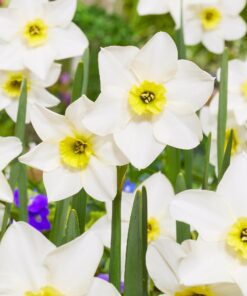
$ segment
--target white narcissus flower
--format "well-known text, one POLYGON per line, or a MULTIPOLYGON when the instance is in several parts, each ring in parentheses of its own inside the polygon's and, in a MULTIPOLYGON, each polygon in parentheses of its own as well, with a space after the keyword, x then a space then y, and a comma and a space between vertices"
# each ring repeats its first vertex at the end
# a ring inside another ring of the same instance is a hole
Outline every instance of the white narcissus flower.
POLYGON ((80 189, 84 188, 87 193, 93 197, 101 201, 110 201, 114 199, 117 191, 117 165, 122 165, 127 163, 126 159, 115 145, 111 136, 100 137, 95 135, 88 131, 82 123, 82 119, 95 104, 84 96, 73 103, 68 107, 64 116, 60 115, 42 107, 37 105, 32 105, 30 114, 33 127, 43 142, 26 154, 19 158, 21 162, 43 171, 43 178, 49 201, 57 201, 71 196, 77 193, 80 189))
MULTIPOLYGON (((131 213, 136 191, 140 190, 144 185, 147 191, 148 207, 148 241, 149 243, 161 237, 168 236, 175 238, 176 236, 176 222, 170 217, 169 208, 171 202, 174 197, 174 192, 172 186, 166 177, 160 173, 156 173, 148 178, 140 185, 138 187, 134 193, 123 193, 122 200, 121 218, 122 236, 122 256, 123 260, 122 269, 122 274, 124 274, 124 266, 128 231, 131 213)), ((91 228, 102 240, 106 247, 110 248, 111 236, 111 223, 112 219, 111 208, 111 203, 106 203, 107 214, 99 219, 91 228)))
POLYGON ((56 296, 94 296, 98 295, 107 296, 121 296, 112 285, 94 276, 103 254, 103 244, 93 233, 88 232, 69 243, 58 248, 39 232, 24 222, 14 223, 9 227, 2 240, 0 246, 0 258, 1 262, 0 269, 0 295, 9 296, 39 296, 43 295, 56 296))
POLYGON ((0 68, 4 70, 18 71, 27 68, 33 72, 42 79, 44 80, 54 60, 59 60, 82 55, 84 51, 88 46, 88 40, 84 34, 72 21, 74 15, 76 10, 77 0, 58 0, 53 2, 46 0, 11 0, 8 8, 4 8, 0 9, 0 38, 1 42, 0 49, 0 68))
MULTIPOLYGON (((166 295, 169 296, 190 296, 194 295, 209 296, 243 296, 239 288, 236 284, 224 283, 216 283, 212 285, 206 285, 201 283, 199 274, 196 279, 194 286, 185 286, 181 284, 179 274, 179 269, 181 261, 186 258, 193 248, 199 242, 195 241, 187 241, 180 245, 175 242, 175 241, 168 238, 161 238, 156 241, 152 242, 147 251, 146 257, 146 261, 148 272, 156 287, 166 295)), ((193 275, 194 270, 188 271, 193 275)))
POLYGON ((29 116, 30 108, 30 104, 35 103, 45 107, 52 107, 57 105, 60 101, 54 96, 45 89, 55 84, 59 77, 61 70, 61 65, 57 64, 53 64, 50 69, 48 74, 45 80, 40 80, 36 75, 31 72, 27 70, 17 71, 0 71, 0 110, 5 109, 7 113, 13 121, 16 121, 17 117, 19 102, 19 98, 21 90, 21 85, 24 78, 27 82, 27 104, 26 123, 30 123, 30 114, 29 116))
POLYGON ((178 60, 178 53, 175 43, 167 33, 159 32, 141 49, 132 46, 120 47, 115 46, 102 49, 99 56, 99 64, 101 83, 101 93, 93 110, 85 117, 84 122, 87 128, 100 135, 113 134, 115 142, 132 164, 139 169, 144 168, 151 164, 167 145, 183 149, 190 149, 196 147, 202 138, 202 132, 199 120, 196 113, 206 102, 212 93, 214 85, 214 79, 207 73, 203 71, 192 62, 184 60, 178 60))
MULTIPOLYGON (((218 94, 211 100, 210 105, 202 108, 200 112, 200 118, 204 135, 208 136, 210 132, 212 136, 210 154, 210 163, 217 167, 217 131, 218 109, 218 94)), ((243 152, 247 152, 247 129, 246 125, 241 125, 237 123, 236 118, 231 110, 228 109, 227 118, 227 122, 225 138, 225 149, 226 147, 232 130, 233 134, 232 149, 231 153, 232 157, 234 157, 239 154, 243 152)))
POLYGON ((247 155, 243 153, 233 159, 230 166, 219 184, 216 192, 201 190, 188 190, 179 194, 177 199, 172 202, 171 207, 171 214, 174 219, 188 223, 199 232, 200 237, 209 244, 205 246, 198 245, 195 252, 181 265, 181 278, 184 284, 193 285, 199 276, 202 283, 229 282, 236 282, 246 296, 247 292, 247 284, 246 280, 247 272, 247 243, 247 188, 246 184, 247 174, 247 155))
MULTIPOLYGON (((228 84, 228 109, 234 113, 236 120, 239 125, 244 125, 247 121, 247 60, 243 61, 235 59, 230 61, 228 67, 229 67, 228 84)), ((218 80, 220 80, 220 69, 218 72, 218 80)))
POLYGON ((164 14, 170 11, 170 3, 173 1, 181 1, 179 0, 151 0, 153 1, 147 0, 139 0, 138 6, 137 9, 139 14, 141 15, 160 14, 164 14))
POLYGON ((16 137, 0 137, 0 185, 1 183, 0 190, 0 200, 5 202, 12 203, 13 201, 13 194, 9 184, 6 178, 2 172, 3 169, 15 158, 22 152, 22 145, 20 140, 16 137))
MULTIPOLYGON (((197 3, 188 0, 188 6, 186 4, 183 12, 185 41, 186 45, 195 45, 201 42, 210 51, 219 54, 223 52, 225 44, 225 41, 231 41, 241 39, 246 33, 246 23, 239 15, 246 5, 246 0, 215 0, 205 1, 197 3)), ((180 18, 174 17, 178 27, 180 25, 180 18)), ((177 8, 175 6, 172 14, 176 15, 177 8)))

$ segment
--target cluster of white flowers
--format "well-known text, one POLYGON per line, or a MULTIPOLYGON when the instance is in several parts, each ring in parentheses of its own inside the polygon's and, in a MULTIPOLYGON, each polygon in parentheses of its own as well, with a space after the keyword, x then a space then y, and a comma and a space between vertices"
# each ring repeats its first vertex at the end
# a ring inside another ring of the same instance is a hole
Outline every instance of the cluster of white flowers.
MULTIPOLYGON (((27 80, 27 110, 26 123, 30 122, 42 142, 19 158, 19 162, 43 171, 43 179, 49 202, 59 201, 72 196, 83 188, 90 196, 106 204, 107 213, 95 223, 89 231, 66 245, 57 248, 41 234, 22 222, 13 223, 6 232, 0 244, 0 296, 120 296, 119 292, 109 283, 94 277, 103 253, 103 246, 110 248, 111 228, 111 205, 117 193, 117 167, 130 163, 137 169, 147 168, 167 146, 188 150, 197 147, 205 134, 212 133, 213 140, 211 162, 216 165, 216 151, 217 93, 209 106, 203 108, 199 119, 197 112, 206 104, 213 93, 215 79, 192 62, 178 59, 178 51, 172 38, 165 32, 156 33, 141 49, 133 46, 113 46, 101 49, 99 56, 99 65, 101 92, 95 103, 83 96, 68 106, 64 116, 47 109, 58 104, 59 100, 44 89, 56 83, 62 67, 54 62, 62 59, 81 56, 88 46, 87 38, 72 21, 76 8, 77 0, 11 0, 8 7, 0 10, 0 108, 5 110, 15 122, 17 115, 22 82, 27 80)), ((145 180, 136 191, 145 186, 147 190, 148 204, 148 246, 146 261, 149 274, 158 289, 167 295, 184 296, 198 295, 207 296, 236 296, 247 295, 247 204, 246 199, 247 157, 241 153, 247 149, 246 123, 247 117, 247 63, 235 60, 229 62, 229 95, 227 131, 234 130, 232 153, 237 155, 220 183, 216 192, 201 190, 188 190, 176 195, 168 179, 160 171, 145 180), (176 220, 188 223, 198 234, 198 239, 185 241, 181 246, 176 243, 176 220)), ((246 25, 239 15, 245 4, 246 0, 185 0, 183 5, 185 37, 186 44, 191 45, 201 42, 211 51, 218 53, 223 51, 225 40, 237 40, 246 34, 246 25)), ((178 26, 180 26, 180 0, 141 0, 138 9, 141 14, 171 12, 178 26)), ((0 171, 22 152, 22 144, 17 137, 0 138, 0 171)), ((123 275, 130 216, 135 193, 123 194, 122 203, 122 271, 123 275)), ((0 172, 0 201, 13 203, 13 194, 4 174, 0 172)))
MULTIPOLYGON (((183 5, 182 9, 183 13, 183 25, 186 45, 195 45, 201 42, 211 52, 218 54, 222 53, 224 49, 225 41, 232 41, 240 39, 246 34, 247 27, 245 21, 239 15, 246 5, 246 0, 183 0, 183 5)), ((178 28, 181 26, 181 0, 139 0, 138 11, 140 15, 159 14, 170 12, 178 28)))

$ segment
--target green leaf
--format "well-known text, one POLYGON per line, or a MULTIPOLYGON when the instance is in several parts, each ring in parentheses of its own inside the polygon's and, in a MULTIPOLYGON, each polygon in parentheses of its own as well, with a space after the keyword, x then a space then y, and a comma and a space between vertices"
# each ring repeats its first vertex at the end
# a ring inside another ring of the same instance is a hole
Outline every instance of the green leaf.
POLYGON ((142 250, 143 259, 142 257, 143 269, 143 296, 148 296, 148 274, 146 266, 146 255, 148 239, 147 235, 148 233, 148 211, 147 196, 147 192, 145 187, 143 187, 142 190, 142 248, 143 252, 142 250))
POLYGON ((224 156, 225 140, 226 129, 227 117, 227 107, 228 85, 228 52, 226 48, 225 50, 222 57, 221 69, 220 86, 219 97, 218 116, 217 137, 217 146, 218 168, 219 173, 222 169, 223 160, 224 156))
POLYGON ((84 189, 82 189, 72 198, 71 207, 76 211, 79 218, 79 224, 80 234, 84 233, 85 229, 86 220, 87 194, 84 189))
POLYGON ((110 281, 120 292, 121 274, 121 208, 122 188, 124 179, 128 166, 118 167, 118 177, 117 182, 118 191, 116 196, 112 203, 112 214, 111 237, 111 243, 110 264, 109 275, 110 281))
POLYGON ((50 239, 55 245, 60 246, 63 242, 65 233, 65 229, 68 217, 68 213, 71 199, 69 198, 56 202, 56 208, 54 220, 52 225, 52 229, 50 233, 50 239))
POLYGON ((186 47, 184 41, 184 36, 183 19, 183 0, 179 1, 181 2, 180 21, 180 25, 181 23, 180 29, 176 30, 176 42, 178 50, 178 55, 179 59, 186 59, 186 47))
POLYGON ((76 100, 82 96, 83 86, 83 82, 84 66, 82 61, 81 60, 78 64, 76 71, 76 72, 73 85, 72 94, 72 102, 76 101, 76 100))
MULTIPOLYGON (((191 234, 190 227, 188 224, 178 221, 176 222, 176 226, 177 232, 176 230, 177 236, 177 242, 181 244, 184 241, 188 239, 191 239, 191 234)), ((182 192, 182 191, 186 190, 186 185, 185 178, 183 173, 179 173, 176 184, 176 193, 182 192)))
POLYGON ((166 175, 173 185, 173 186, 175 189, 177 177, 179 173, 181 164, 180 161, 180 154, 181 154, 180 150, 169 146, 167 146, 165 150, 165 163, 164 165, 165 169, 165 173, 166 175))
POLYGON ((191 189, 192 188, 193 180, 193 176, 192 172, 193 168, 193 150, 185 150, 184 153, 184 165, 185 175, 186 187, 187 189, 191 189))
POLYGON ((127 246, 126 257, 125 274, 125 278, 124 282, 125 286, 124 296, 140 296, 147 295, 144 289, 144 285, 146 288, 146 284, 144 278, 144 262, 145 250, 143 250, 143 233, 144 229, 143 225, 143 206, 142 193, 139 191, 137 191, 134 202, 131 215, 128 234, 127 246))
POLYGON ((69 214, 68 223, 67 221, 66 233, 64 243, 67 243, 73 240, 79 236, 80 234, 79 222, 77 212, 73 209, 72 209, 69 214))
POLYGON ((211 136, 212 138, 211 132, 208 136, 206 144, 205 159, 204 163, 204 167, 203 180, 202 189, 208 189, 208 183, 209 167, 210 158, 211 144, 211 136))
POLYGON ((222 178, 225 172, 229 166, 230 165, 231 155, 233 140, 233 130, 231 130, 224 155, 222 166, 220 172, 219 171, 218 182, 222 179, 222 178))
POLYGON ((82 94, 87 95, 88 85, 89 80, 90 58, 90 51, 88 47, 85 51, 85 52, 83 56, 84 72, 83 83, 82 94))

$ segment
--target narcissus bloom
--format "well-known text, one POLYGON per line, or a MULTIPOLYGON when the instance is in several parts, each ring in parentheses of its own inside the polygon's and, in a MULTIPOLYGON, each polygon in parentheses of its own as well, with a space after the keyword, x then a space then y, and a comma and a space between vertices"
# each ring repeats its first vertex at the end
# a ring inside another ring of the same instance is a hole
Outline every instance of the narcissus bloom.
MULTIPOLYGON (((161 238, 156 241, 152 242, 147 251, 146 257, 146 261, 148 272, 154 283, 157 288, 168 296, 190 296, 194 295, 207 296, 241 296, 243 295, 237 285, 232 284, 220 283, 209 285, 201 284, 199 274, 196 278, 196 283, 192 286, 186 286, 181 284, 179 273, 180 262, 185 258, 186 258, 193 247, 198 242, 194 241, 187 241, 180 245, 175 242, 175 241, 168 238, 161 238)), ((193 275, 194 270, 188 271, 193 275)), ((186 270, 184 270, 185 274, 186 270)))
MULTIPOLYGON (((185 41, 186 45, 195 45, 201 42, 210 51, 218 54, 222 53, 224 49, 225 41, 231 41, 241 39, 246 33, 246 23, 239 15, 246 5, 246 0, 238 0, 234 1, 224 0, 193 1, 187 0, 188 5, 185 5, 183 12, 185 41)), ((178 26, 180 26, 180 17, 175 20, 178 26)), ((177 8, 175 6, 173 15, 176 15, 177 8)))
POLYGON ((31 106, 31 121, 35 130, 43 142, 26 154, 20 157, 20 161, 44 172, 43 177, 44 183, 49 201, 53 201, 60 200, 73 195, 83 187, 88 194, 97 199, 103 201, 109 201, 114 199, 117 189, 117 171, 116 166, 128 163, 125 158, 115 145, 111 136, 101 137, 95 135, 88 131, 82 123, 82 119, 95 104, 84 96, 72 104, 68 107, 64 116, 58 114, 37 105, 31 106))
POLYGON ((212 93, 214 85, 214 79, 192 62, 184 60, 178 60, 178 53, 175 43, 168 34, 159 32, 141 49, 134 47, 119 47, 115 46, 102 49, 99 56, 99 65, 101 81, 101 92, 94 109, 85 117, 84 122, 87 128, 100 135, 113 134, 115 142, 132 164, 139 169, 146 167, 154 161, 166 145, 184 149, 191 149, 198 145, 202 137, 200 122, 195 112, 204 105, 212 93))
POLYGON ((9 184, 8 183, 2 171, 9 163, 21 153, 22 149, 22 145, 20 140, 16 137, 0 137, 0 185, 1 183, 0 190, 0 200, 5 202, 12 203, 13 201, 13 194, 9 184))
POLYGON ((45 107, 52 107, 56 105, 60 102, 57 98, 48 92, 45 88, 49 87, 57 81, 61 71, 61 66, 58 64, 53 64, 45 80, 39 79, 36 75, 31 72, 26 70, 20 71, 0 71, 0 110, 5 109, 7 113, 12 119, 12 120, 16 121, 17 117, 19 102, 19 98, 21 90, 21 85, 24 78, 27 82, 27 104, 26 123, 30 123, 30 114, 29 116, 30 108, 30 104, 35 103, 45 107))
MULTIPOLYGON (((237 59, 229 61, 229 66, 228 89, 228 109, 233 112, 237 122, 240 125, 244 125, 247 120, 247 61, 242 61, 237 59)), ((218 72, 218 80, 220 80, 220 69, 218 72)))
MULTIPOLYGON (((218 107, 218 93, 212 100, 209 106, 203 107, 200 112, 200 118, 204 134, 207 136, 211 133, 212 137, 210 155, 210 163, 217 167, 217 129, 218 107)), ((234 112, 228 109, 227 116, 227 127, 225 137, 225 149, 226 147, 232 130, 233 134, 232 149, 231 153, 232 157, 234 157, 239 154, 243 152, 247 152, 247 126, 238 124, 235 117, 234 112)))
POLYGON ((247 158, 246 154, 241 154, 233 159, 231 164, 221 181, 216 192, 199 190, 188 190, 179 194, 177 199, 172 202, 171 209, 171 214, 174 219, 188 223, 198 231, 201 238, 209 244, 205 247, 198 245, 196 251, 184 264, 181 270, 181 277, 184 283, 192 286, 200 274, 202 283, 214 283, 218 281, 225 282, 236 282, 240 287, 245 295, 247 292, 247 284, 246 280, 247 272, 247 243, 247 205, 246 200, 247 188, 246 184, 247 172, 247 158))
MULTIPOLYGON (((122 203, 122 223, 121 221, 122 229, 122 257, 125 261, 125 254, 130 217, 136 191, 140 190, 144 185, 147 191, 148 205, 148 241, 149 243, 161 237, 168 236, 175 238, 176 234, 176 225, 175 220, 172 219, 169 213, 169 207, 171 202, 174 197, 174 192, 172 186, 166 177, 160 173, 156 173, 148 178, 140 185, 139 185, 134 193, 129 193, 123 192, 122 203)), ((110 248, 111 236, 111 203, 106 203, 107 214, 99 219, 92 227, 92 230, 100 236, 106 247, 110 248)), ((122 267, 124 268, 124 263, 122 267)))
POLYGON ((59 60, 82 55, 88 45, 88 41, 84 34, 72 21, 74 15, 76 10, 77 0, 58 0, 53 2, 46 0, 25 0, 21 1, 17 0, 11 0, 8 8, 0 10, 1 25, 0 28, 0 38, 1 42, 0 49, 0 68, 5 70, 18 71, 27 68, 33 72, 42 79, 44 80, 54 60, 59 60))
POLYGON ((98 295, 107 296, 121 296, 112 285, 94 276, 103 254, 103 247, 102 243, 94 234, 89 232, 69 243, 58 248, 49 241, 39 232, 27 224, 22 222, 18 222, 10 226, 3 238, 0 245, 0 257, 1 261, 0 270, 0 295, 11 296, 41 296, 45 295, 54 296, 94 296, 98 295))
POLYGON ((172 2, 173 1, 180 1, 178 0, 155 0, 149 1, 151 0, 140 0, 138 4, 137 10, 140 15, 159 14, 163 14, 169 12, 170 10, 170 5, 172 2))

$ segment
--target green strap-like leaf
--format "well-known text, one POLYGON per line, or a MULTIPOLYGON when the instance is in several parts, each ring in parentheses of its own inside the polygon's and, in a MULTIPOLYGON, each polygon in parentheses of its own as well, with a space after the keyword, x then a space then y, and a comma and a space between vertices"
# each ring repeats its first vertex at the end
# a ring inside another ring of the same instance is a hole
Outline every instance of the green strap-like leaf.
POLYGON ((202 189, 208 189, 208 183, 209 167, 210 158, 211 144, 211 136, 212 138, 211 132, 208 136, 206 144, 205 159, 204 163, 204 167, 203 180, 202 189))
POLYGON ((77 212, 73 209, 72 209, 69 214, 66 230, 65 238, 64 243, 67 243, 73 240, 79 236, 80 234, 79 222, 77 212))
POLYGON ((86 220, 87 200, 87 194, 84 189, 81 189, 72 199, 71 206, 77 213, 79 220, 79 224, 80 234, 84 233, 85 229, 86 220))
POLYGON ((218 183, 221 180, 225 172, 229 166, 230 165, 231 155, 233 140, 233 130, 231 130, 224 155, 222 166, 218 176, 218 183))
POLYGON ((73 84, 72 95, 72 102, 76 101, 77 99, 81 97, 83 88, 83 82, 84 66, 82 61, 81 60, 78 64, 76 71, 76 72, 73 84))

